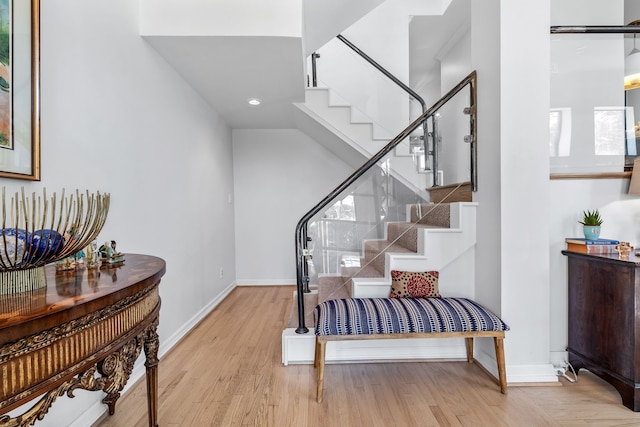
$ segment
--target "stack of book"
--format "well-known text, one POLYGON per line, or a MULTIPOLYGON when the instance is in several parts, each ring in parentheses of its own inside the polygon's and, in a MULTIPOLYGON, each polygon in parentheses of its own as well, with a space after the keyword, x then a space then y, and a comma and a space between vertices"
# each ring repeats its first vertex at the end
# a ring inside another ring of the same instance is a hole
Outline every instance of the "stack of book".
POLYGON ((600 239, 570 238, 566 238, 567 248, 568 251, 592 254, 615 254, 619 251, 615 248, 620 242, 616 240, 606 239, 600 239))

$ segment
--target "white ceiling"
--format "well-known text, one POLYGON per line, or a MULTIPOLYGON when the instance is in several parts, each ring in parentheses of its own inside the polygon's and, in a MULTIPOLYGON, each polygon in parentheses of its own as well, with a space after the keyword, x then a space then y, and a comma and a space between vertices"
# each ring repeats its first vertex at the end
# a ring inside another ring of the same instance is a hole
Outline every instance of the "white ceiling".
MULTIPOLYGON (((161 36, 145 36, 145 38, 176 70, 221 116, 233 129, 274 129, 295 127, 292 102, 304 102, 304 92, 307 78, 305 68, 305 47, 300 37, 281 37, 161 36), (250 97, 263 100, 260 106, 251 106, 246 102, 250 97)), ((423 84, 432 74, 439 77, 439 73, 431 73, 430 69, 440 66, 435 55, 452 40, 463 24, 468 25, 469 0, 454 0, 445 15, 440 17, 432 16, 414 17, 410 25, 411 57, 420 59, 411 61, 412 84, 423 84)), ((305 29, 316 43, 320 43, 322 30, 333 32, 342 30, 334 25, 321 25, 331 19, 332 13, 318 13, 313 14, 318 21, 313 21, 311 16, 306 16, 305 29)), ((366 7, 375 7, 380 0, 363 0, 366 7)))
POLYGON ((176 70, 225 120, 233 128, 271 129, 276 128, 291 128, 293 123, 292 102, 304 102, 304 78, 301 39, 292 37, 219 37, 193 36, 195 37, 154 36, 145 38, 176 70), (252 106, 246 101, 250 98, 257 98, 263 101, 260 106, 252 106))

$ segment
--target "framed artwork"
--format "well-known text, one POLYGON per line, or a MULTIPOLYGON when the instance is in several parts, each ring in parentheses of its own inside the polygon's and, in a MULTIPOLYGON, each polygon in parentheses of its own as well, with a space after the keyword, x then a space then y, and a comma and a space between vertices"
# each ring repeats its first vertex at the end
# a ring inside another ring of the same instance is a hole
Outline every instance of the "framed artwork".
POLYGON ((30 180, 40 180, 40 87, 39 52, 39 0, 0 0, 0 177, 30 180))

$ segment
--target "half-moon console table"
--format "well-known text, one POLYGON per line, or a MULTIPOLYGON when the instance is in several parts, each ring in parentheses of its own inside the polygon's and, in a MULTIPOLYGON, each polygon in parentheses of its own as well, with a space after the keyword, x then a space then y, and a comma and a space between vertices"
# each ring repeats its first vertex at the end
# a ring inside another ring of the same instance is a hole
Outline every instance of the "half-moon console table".
POLYGON ((106 392, 103 400, 112 416, 117 401, 133 369, 135 361, 144 348, 145 356, 149 426, 157 427, 157 373, 159 341, 157 331, 160 307, 159 284, 166 267, 163 259, 146 255, 126 254, 124 264, 57 274, 53 265, 46 267, 47 287, 38 290, 10 295, 0 295, 0 426, 27 426, 43 418, 56 398, 66 393, 71 398, 76 389, 106 392), (36 398, 37 402, 22 414, 9 416, 8 412, 36 398))

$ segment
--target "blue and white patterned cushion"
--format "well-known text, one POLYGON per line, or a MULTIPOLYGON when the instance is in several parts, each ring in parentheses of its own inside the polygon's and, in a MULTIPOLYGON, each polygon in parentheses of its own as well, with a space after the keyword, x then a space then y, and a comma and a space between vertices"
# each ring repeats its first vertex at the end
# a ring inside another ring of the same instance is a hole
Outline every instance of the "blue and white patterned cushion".
POLYGON ((370 334, 414 333, 488 331, 506 331, 510 328, 496 315, 470 299, 462 298, 354 298, 325 301, 314 308, 315 331, 316 335, 347 335, 370 334))

